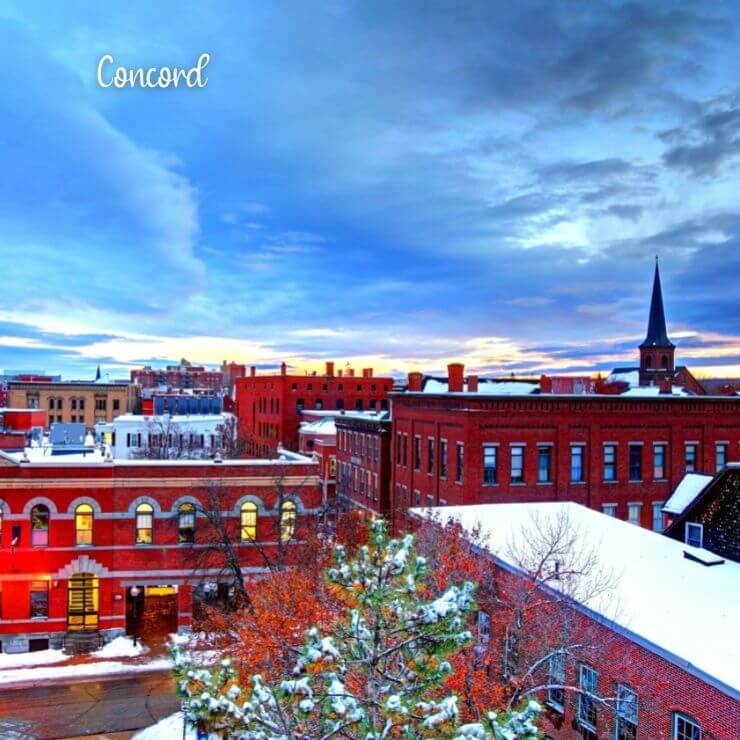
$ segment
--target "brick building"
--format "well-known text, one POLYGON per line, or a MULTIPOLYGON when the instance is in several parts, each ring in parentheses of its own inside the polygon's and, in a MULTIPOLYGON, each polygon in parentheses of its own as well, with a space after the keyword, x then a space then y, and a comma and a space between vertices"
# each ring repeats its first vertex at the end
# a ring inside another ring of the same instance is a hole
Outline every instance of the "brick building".
POLYGON ((675 368, 674 349, 667 336, 658 268, 656 264, 646 339, 639 347, 640 367, 617 368, 606 380, 590 384, 579 378, 564 382, 557 378, 488 380, 472 375, 465 378, 463 364, 449 364, 447 379, 425 377, 420 373, 410 373, 407 392, 393 394, 394 463, 392 493, 394 526, 403 528, 408 507, 507 502, 573 501, 643 526, 662 531, 663 506, 686 472, 713 475, 730 461, 740 461, 740 395, 708 396, 686 368, 675 368))
POLYGON ((236 378, 241 377, 245 374, 245 365, 224 361, 219 370, 212 370, 200 365, 195 365, 183 358, 178 365, 170 365, 163 368, 153 368, 149 366, 131 371, 131 382, 143 388, 152 389, 156 388, 168 390, 195 389, 209 389, 213 391, 219 391, 231 388, 236 378))
POLYGON ((351 505, 365 509, 387 517, 391 509, 390 491, 392 468, 391 451, 392 425, 389 412, 379 412, 374 415, 360 415, 349 414, 336 417, 335 422, 337 433, 337 494, 351 505))
MULTIPOLYGON (((457 520, 469 531, 478 526, 486 544, 480 555, 495 561, 494 590, 503 599, 518 586, 529 590, 530 576, 515 553, 529 552, 537 532, 557 531, 563 521, 575 536, 571 547, 576 550, 598 541, 598 570, 616 574, 616 579, 605 590, 580 591, 552 577, 539 585, 542 604, 549 604, 546 624, 562 625, 563 634, 549 634, 521 666, 527 629, 537 632, 525 622, 516 640, 502 633, 495 620, 497 606, 479 602, 477 641, 490 671, 525 673, 534 655, 543 658, 524 684, 544 707, 540 725, 546 737, 558 740, 609 738, 665 740, 735 740, 740 722, 740 564, 719 560, 712 553, 630 525, 572 503, 483 505, 414 512, 419 519, 434 513, 457 520)), ((571 552, 559 551, 541 571, 545 573, 557 572, 560 559, 567 563, 571 552)))
POLYGON ((40 441, 47 422, 46 412, 40 410, 4 408, 0 407, 0 450, 9 451, 23 450, 25 446, 29 445, 33 439, 40 441))
POLYGON ((339 411, 344 410, 388 410, 388 395, 393 387, 393 379, 389 377, 375 377, 371 368, 363 369, 361 377, 351 368, 334 372, 334 362, 327 362, 323 374, 290 374, 284 362, 278 374, 257 374, 255 366, 251 367, 249 376, 237 379, 235 390, 240 432, 248 441, 252 455, 271 456, 280 445, 293 450, 298 450, 298 427, 304 411, 315 410, 339 411))
POLYGON ((47 428, 52 423, 84 423, 87 428, 92 428, 96 423, 107 422, 130 409, 129 385, 124 382, 60 381, 56 382, 40 381, 18 381, 8 382, 8 405, 14 408, 38 409, 47 413, 47 428))
POLYGON ((99 453, 85 457, 42 458, 0 453, 0 653, 59 646, 67 634, 76 633, 110 638, 123 633, 139 634, 143 622, 163 633, 190 625, 194 607, 211 594, 223 593, 230 586, 228 572, 218 558, 201 560, 214 540, 201 510, 208 506, 207 490, 217 490, 219 505, 232 532, 244 574, 261 572, 264 564, 258 545, 269 550, 278 546, 279 539, 296 540, 322 501, 314 462, 289 452, 281 460, 181 461, 116 461, 103 458, 99 453), (287 492, 281 499, 275 481, 287 492))

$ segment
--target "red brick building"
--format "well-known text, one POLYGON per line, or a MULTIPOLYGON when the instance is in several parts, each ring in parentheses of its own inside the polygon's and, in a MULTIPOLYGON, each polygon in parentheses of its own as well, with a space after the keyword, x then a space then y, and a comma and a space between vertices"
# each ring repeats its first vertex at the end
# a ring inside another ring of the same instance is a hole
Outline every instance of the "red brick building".
POLYGON ((195 365, 183 358, 179 365, 170 365, 163 369, 148 366, 130 371, 131 383, 144 388, 155 388, 175 390, 184 389, 207 389, 218 391, 228 386, 240 374, 244 374, 244 366, 225 362, 220 370, 211 370, 203 366, 195 365))
POLYGON ((44 410, 0 408, 0 450, 9 451, 22 451, 24 447, 30 444, 32 438, 41 439, 48 418, 44 410))
POLYGON ((323 493, 323 502, 325 506, 335 498, 337 470, 335 412, 304 412, 302 421, 299 426, 299 453, 312 457, 317 462, 319 469, 319 476, 323 493))
POLYGON ((336 417, 335 422, 337 433, 337 495, 352 505, 387 517, 390 513, 391 507, 390 489, 392 473, 391 444, 392 434, 392 425, 389 412, 380 412, 376 415, 357 415, 349 414, 336 417))
POLYGON ((299 455, 287 454, 282 460, 180 461, 111 461, 96 455, 38 459, 0 453, 0 651, 13 652, 59 646, 68 633, 86 633, 110 638, 125 632, 137 634, 143 623, 169 631, 190 626, 194 605, 229 589, 230 576, 218 558, 204 560, 201 555, 212 550, 214 535, 201 512, 209 506, 208 490, 214 492, 237 547, 243 574, 260 572, 264 565, 259 546, 268 550, 296 538, 322 503, 316 464, 299 455), (276 480, 287 494, 279 496, 276 480))
POLYGON ((247 438, 252 455, 272 456, 280 445, 293 450, 298 450, 298 426, 305 410, 388 410, 388 395, 393 387, 393 379, 389 377, 375 377, 371 368, 363 369, 360 377, 351 368, 335 372, 333 362, 327 362, 323 374, 290 374, 284 362, 279 373, 258 375, 254 366, 250 369, 250 376, 236 380, 236 402, 240 433, 247 438))
POLYGON ((465 379, 463 364, 449 364, 447 379, 423 377, 421 373, 409 373, 408 391, 393 395, 394 472, 392 489, 394 526, 403 528, 408 507, 507 502, 573 501, 629 521, 663 531, 662 507, 687 471, 713 475, 729 462, 740 461, 740 395, 709 396, 686 368, 675 366, 675 349, 667 337, 659 273, 656 265, 646 339, 639 347, 640 367, 617 368, 605 381, 548 378, 491 380, 472 375, 465 379))
MULTIPOLYGON (((534 532, 558 531, 564 521, 574 539, 568 550, 560 550, 541 571, 545 573, 579 560, 578 551, 598 541, 597 571, 617 574, 607 588, 592 590, 551 578, 539 585, 541 605, 548 604, 546 621, 523 623, 522 633, 512 640, 513 628, 507 637, 496 623, 497 606, 480 602, 477 640, 490 672, 525 674, 536 657, 542 660, 522 682, 522 689, 544 706, 540 724, 545 736, 557 740, 609 738, 664 740, 735 740, 740 726, 740 640, 736 626, 740 621, 740 564, 715 558, 713 554, 570 503, 488 505, 450 508, 430 513, 451 517, 469 531, 478 526, 486 544, 480 556, 493 559, 495 591, 504 602, 519 587, 528 592, 532 578, 515 553, 531 553, 534 532), (526 636, 546 624, 554 628, 527 651, 526 636)), ((423 517, 429 513, 418 510, 414 516, 423 517)))

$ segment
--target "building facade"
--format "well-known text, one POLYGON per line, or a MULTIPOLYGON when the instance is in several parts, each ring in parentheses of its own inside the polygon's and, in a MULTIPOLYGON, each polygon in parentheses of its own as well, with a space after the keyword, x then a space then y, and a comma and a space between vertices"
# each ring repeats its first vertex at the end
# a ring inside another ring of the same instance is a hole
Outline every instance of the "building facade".
POLYGON ((324 374, 298 375, 289 373, 284 362, 279 374, 257 375, 255 366, 251 367, 249 376, 237 380, 235 390, 240 433, 247 439, 252 455, 273 456, 279 445, 296 451, 299 445, 298 430, 304 411, 315 410, 339 411, 344 410, 387 410, 389 406, 388 396, 394 384, 391 377, 375 377, 371 368, 364 369, 361 376, 356 376, 352 368, 334 372, 334 362, 326 362, 324 374))
POLYGON ((477 640, 478 655, 488 670, 503 677, 529 675, 524 684, 544 709, 538 723, 547 739, 560 740, 614 738, 621 740, 732 740, 740 726, 740 643, 736 628, 740 615, 740 565, 729 561, 715 565, 712 554, 569 503, 563 504, 500 504, 414 512, 417 519, 436 514, 459 521, 467 532, 478 526, 485 545, 478 548, 481 556, 495 562, 495 592, 500 600, 495 604, 479 601, 477 640), (602 590, 560 582, 552 577, 533 585, 530 574, 523 570, 516 553, 532 553, 533 542, 549 543, 548 534, 564 527, 572 551, 556 550, 541 572, 548 574, 562 560, 564 569, 598 541, 597 572, 582 573, 584 580, 601 578, 598 571, 617 574, 602 590), (496 616, 513 593, 532 593, 532 587, 538 588, 537 599, 546 615, 524 619, 519 632, 515 622, 496 623, 496 616), (692 594, 677 609, 674 600, 680 593, 692 594), (516 537, 528 538, 524 546, 516 537))
POLYGON ((40 410, 4 408, 0 407, 0 450, 9 451, 21 451, 35 439, 38 443, 42 439, 44 429, 47 423, 47 417, 45 412, 40 410))
POLYGON ((67 636, 82 633, 111 638, 122 633, 137 634, 142 623, 162 618, 162 633, 190 627, 194 607, 208 594, 226 590, 232 580, 213 546, 213 534, 201 512, 217 506, 236 547, 244 575, 260 573, 264 565, 262 553, 300 539, 304 526, 308 526, 322 503, 316 464, 302 456, 286 453, 281 460, 183 461, 117 461, 90 455, 85 458, 37 459, 0 453, 0 652, 16 652, 60 646, 67 636))
POLYGON ((129 388, 127 383, 113 383, 74 381, 50 382, 28 381, 9 381, 8 386, 9 407, 18 408, 27 408, 46 412, 46 427, 53 423, 84 423, 89 430, 97 423, 112 421, 117 416, 126 412, 129 408, 129 388))
POLYGON ((389 412, 380 412, 374 416, 359 416, 350 414, 336 417, 337 443, 337 495, 352 506, 362 508, 386 517, 391 512, 391 486, 392 468, 391 451, 392 425, 389 412))

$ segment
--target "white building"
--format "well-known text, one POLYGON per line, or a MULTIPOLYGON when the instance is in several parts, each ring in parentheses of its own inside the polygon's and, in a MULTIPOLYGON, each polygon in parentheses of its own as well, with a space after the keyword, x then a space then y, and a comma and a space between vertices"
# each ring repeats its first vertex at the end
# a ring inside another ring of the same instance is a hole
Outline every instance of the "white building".
POLYGON ((151 455, 171 458, 193 458, 210 457, 223 447, 222 435, 226 429, 234 431, 235 427, 233 415, 228 413, 195 415, 167 415, 149 416, 126 413, 117 417, 112 422, 96 425, 96 437, 102 445, 110 448, 113 459, 127 459, 151 455))

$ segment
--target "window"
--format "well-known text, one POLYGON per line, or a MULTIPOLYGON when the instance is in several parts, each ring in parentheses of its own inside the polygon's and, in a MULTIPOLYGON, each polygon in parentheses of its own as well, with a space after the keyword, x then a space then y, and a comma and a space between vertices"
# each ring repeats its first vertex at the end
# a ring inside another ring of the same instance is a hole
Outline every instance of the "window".
POLYGON ((641 513, 642 503, 628 503, 628 520, 630 524, 640 525, 641 521, 641 513))
POLYGON ((597 689, 598 677, 596 670, 582 663, 579 667, 579 687, 581 691, 578 695, 577 706, 577 713, 578 721, 588 729, 594 732, 596 731, 597 716, 596 703, 595 698, 597 689))
POLYGON ((674 713, 672 720, 672 740, 701 740, 702 731, 700 726, 696 721, 681 713, 674 713))
POLYGON ((459 442, 456 445, 456 474, 455 479, 457 483, 462 483, 463 479, 464 471, 464 444, 459 442))
POLYGON ((573 445, 571 448, 571 463, 570 467, 571 471, 570 478, 571 482, 584 482, 584 445, 573 445))
POLYGON ((50 410, 55 408, 55 399, 53 398, 49 398, 48 406, 50 410))
POLYGON ((727 464, 728 444, 726 443, 717 443, 715 449, 715 464, 716 472, 718 472, 724 468, 727 464))
POLYGON ((92 545, 93 525, 93 509, 91 505, 87 504, 79 504, 75 510, 75 525, 76 543, 78 546, 83 545, 92 545))
POLYGON ((617 695, 615 725, 615 736, 616 740, 636 740, 637 734, 637 728, 638 702, 636 693, 627 687, 619 685, 617 689, 617 695))
POLYGON ((32 581, 30 591, 30 618, 48 618, 49 614, 49 581, 32 581))
POLYGON ((688 545, 699 548, 703 547, 703 525, 697 523, 687 522, 685 526, 685 543, 688 545))
POLYGON ((85 408, 85 401, 82 397, 80 400, 79 398, 79 404, 78 406, 79 410, 84 410, 85 408))
POLYGON ((302 399, 297 399, 296 402, 296 412, 301 415, 304 409, 304 400, 302 399))
POLYGON ((118 399, 113 399, 112 404, 113 410, 115 411, 120 410, 120 400, 118 399))
POLYGON ((550 483, 552 479, 551 476, 552 452, 552 447, 548 446, 538 446, 538 483, 550 483))
POLYGON ((447 478, 447 440, 440 440, 439 458, 439 474, 440 478, 447 478))
POLYGON ((147 503, 142 503, 137 506, 135 513, 135 526, 136 544, 152 544, 153 540, 153 507, 147 503))
POLYGON ((491 445, 484 445, 483 452, 483 481, 484 485, 494 485, 498 483, 497 468, 497 457, 498 447, 491 445))
POLYGON ((428 475, 432 475, 434 471, 434 438, 429 437, 427 441, 427 471, 428 475))
POLYGON ((318 398, 315 401, 315 409, 318 410, 322 410, 323 408, 323 403, 322 399, 318 398))
POLYGON ((251 542, 256 541, 257 529, 257 523, 258 509, 256 504, 252 502, 244 502, 240 509, 240 536, 241 542, 251 542))
POLYGON ((634 482, 642 480, 642 445, 636 444, 629 444, 629 480, 634 482))
POLYGON ((49 509, 44 505, 35 505, 31 511, 31 544, 33 547, 48 546, 49 542, 49 509))
POLYGON ((665 502, 652 502, 652 529, 656 532, 663 532, 664 527, 663 524, 663 513, 662 509, 665 502))
POLYGON ((181 544, 192 544, 195 540, 195 523, 196 511, 193 503, 184 503, 179 507, 178 514, 178 542, 181 544))
POLYGON ((77 408, 77 399, 73 398, 71 400, 71 408, 72 410, 76 410, 77 408))
POLYGON ((565 664, 566 656, 562 653, 557 653, 549 657, 548 666, 548 683, 555 687, 548 689, 548 703, 558 711, 562 713, 564 711, 565 699, 565 689, 561 687, 565 684, 565 664))
POLYGON ((107 407, 107 400, 104 398, 95 398, 95 411, 105 411, 107 407))
POLYGON ((666 477, 666 469, 665 465, 666 459, 666 445, 661 443, 662 444, 655 444, 653 450, 653 478, 656 480, 664 480, 666 477))
POLYGON ((414 436, 414 469, 419 472, 421 468, 421 436, 414 436))
POLYGON ((280 517, 280 538, 281 542, 288 542, 293 536, 295 531, 296 515, 296 506, 294 502, 290 501, 284 501, 281 506, 280 517))
POLYGON ((523 483, 524 479, 523 471, 524 471, 524 446, 511 446, 511 475, 510 477, 511 483, 523 483))
POLYGON ((603 447, 603 475, 604 481, 616 481, 616 445, 608 444, 603 447))
POLYGON ((603 504, 602 507, 602 513, 608 516, 613 517, 617 517, 617 504, 603 504))
POLYGON ((685 448, 685 472, 696 472, 697 454, 697 443, 686 443, 685 448))

